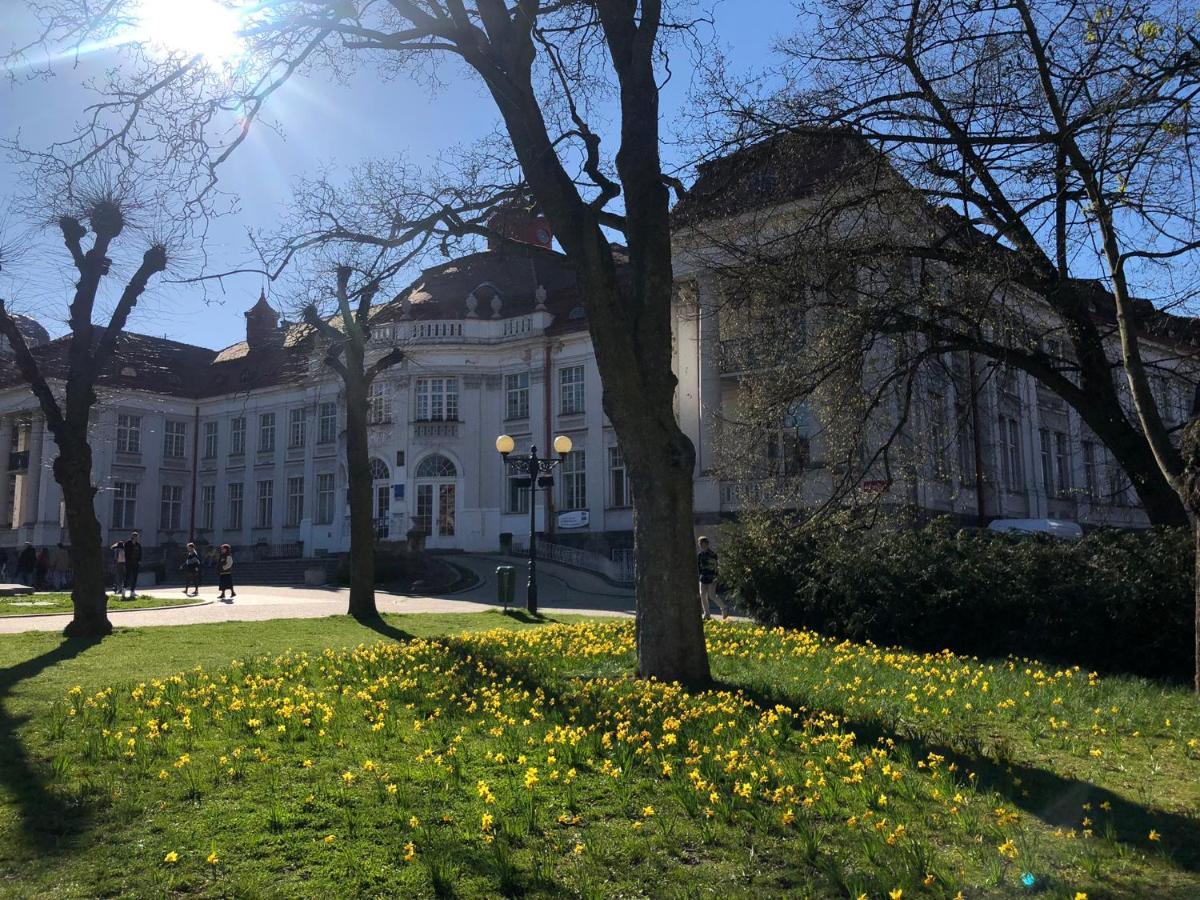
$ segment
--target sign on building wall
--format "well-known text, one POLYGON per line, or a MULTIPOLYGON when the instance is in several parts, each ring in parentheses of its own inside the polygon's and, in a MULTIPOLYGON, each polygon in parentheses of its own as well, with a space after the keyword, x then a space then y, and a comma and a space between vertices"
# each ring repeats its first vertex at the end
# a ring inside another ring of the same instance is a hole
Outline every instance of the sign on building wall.
POLYGON ((393 485, 393 495, 395 500, 403 500, 405 497, 405 484, 402 483, 393 485))
POLYGON ((558 514, 557 523, 559 528, 566 529, 586 527, 589 523, 590 519, 589 511, 585 510, 574 510, 572 511, 565 511, 558 514))

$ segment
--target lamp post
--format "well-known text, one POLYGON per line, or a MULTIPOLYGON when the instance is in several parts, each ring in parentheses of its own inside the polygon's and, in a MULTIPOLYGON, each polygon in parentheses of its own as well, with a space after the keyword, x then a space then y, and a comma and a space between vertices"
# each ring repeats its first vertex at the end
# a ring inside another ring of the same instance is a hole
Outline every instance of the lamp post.
POLYGON ((536 512, 535 493, 539 488, 549 490, 553 485, 552 472, 571 451, 573 445, 571 439, 563 434, 554 438, 553 445, 558 457, 549 459, 538 456, 536 446, 531 446, 528 454, 512 454, 516 443, 510 435, 501 435, 496 439, 495 446, 505 462, 509 474, 518 476, 520 486, 528 486, 530 523, 528 576, 526 609, 531 614, 536 614, 538 607, 537 575, 536 512))

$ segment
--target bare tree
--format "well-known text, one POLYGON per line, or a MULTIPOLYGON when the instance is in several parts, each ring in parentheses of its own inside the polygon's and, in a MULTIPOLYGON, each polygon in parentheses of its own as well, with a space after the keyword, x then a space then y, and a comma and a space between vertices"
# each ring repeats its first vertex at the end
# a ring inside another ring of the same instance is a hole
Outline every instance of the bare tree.
MULTIPOLYGON (((295 2, 257 6, 244 35, 252 62, 241 72, 210 78, 197 93, 196 60, 156 59, 145 53, 134 84, 114 85, 85 128, 86 145, 137 141, 162 109, 176 141, 184 134, 204 147, 196 168, 198 189, 206 190, 274 92, 298 71, 345 71, 357 64, 377 63, 380 75, 425 71, 437 59, 456 60, 482 81, 497 109, 526 184, 577 273, 604 389, 603 406, 624 449, 636 505, 635 538, 643 562, 637 573, 637 662, 640 675, 692 683, 706 683, 710 673, 694 587, 692 484, 695 452, 675 420, 670 325, 672 286, 669 180, 660 160, 659 86, 667 74, 667 37, 686 33, 689 23, 672 18, 662 0, 591 0, 565 3, 536 0, 393 0, 387 3, 295 2), (599 129, 587 120, 584 94, 595 86, 612 91, 617 101, 617 152, 605 155, 599 129), (622 278, 606 228, 618 231, 629 246, 628 278, 622 278), (231 131, 220 132, 222 109, 241 112, 231 131)), ((87 41, 121 32, 123 3, 107 4, 99 11, 77 0, 38 0, 52 39, 87 41)))
POLYGON ((10 343, 22 378, 29 384, 59 451, 52 466, 55 479, 61 487, 70 539, 70 556, 74 579, 72 594, 73 617, 64 632, 71 637, 103 636, 113 629, 107 617, 106 581, 100 526, 94 507, 95 495, 89 429, 97 382, 117 353, 128 318, 153 277, 166 270, 167 254, 164 244, 153 242, 145 251, 135 272, 127 281, 105 328, 93 324, 97 295, 114 262, 109 255, 115 242, 126 229, 126 212, 119 197, 103 196, 90 200, 81 214, 63 214, 56 223, 78 275, 68 317, 70 332, 65 383, 59 390, 32 352, 4 299, 0 297, 0 333, 10 343))
MULTIPOLYGON (((1200 529, 1200 508, 1185 484, 1183 459, 1152 389, 1143 333, 1156 326, 1155 310, 1136 296, 1155 296, 1159 308, 1179 308, 1193 297, 1196 252, 1200 247, 1193 105, 1200 90, 1200 45, 1194 31, 1196 9, 1188 2, 1150 0, 1105 7, 1073 0, 942 0, 896 4, 873 0, 826 0, 805 8, 814 29, 785 43, 787 89, 760 101, 727 91, 724 103, 744 134, 792 127, 815 132, 838 126, 867 137, 896 171, 934 203, 954 205, 969 228, 959 229, 961 240, 926 249, 907 248, 913 255, 971 268, 984 247, 1001 248, 1013 281, 1043 298, 1063 324, 1070 348, 1068 373, 1061 354, 1018 355, 1019 346, 1003 351, 1064 396, 1078 394, 1080 414, 1129 472, 1143 504, 1157 521, 1191 521, 1200 529), (1111 313, 1098 316, 1092 278, 1105 282, 1111 313), (1130 410, 1124 408, 1114 375, 1114 348, 1129 391, 1130 410)), ((1197 687, 1200 691, 1200 593, 1197 603, 1197 687)))

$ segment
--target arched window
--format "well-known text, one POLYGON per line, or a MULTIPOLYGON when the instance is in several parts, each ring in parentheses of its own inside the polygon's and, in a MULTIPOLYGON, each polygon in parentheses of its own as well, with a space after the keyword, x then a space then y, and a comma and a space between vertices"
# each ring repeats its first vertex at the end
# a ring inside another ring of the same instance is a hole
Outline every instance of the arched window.
POLYGON ((377 458, 371 458, 369 465, 372 478, 373 481, 390 480, 390 471, 387 465, 381 460, 377 458))
POLYGON ((422 460, 416 470, 416 478, 451 478, 457 476, 456 468, 453 462, 441 454, 433 454, 422 460))

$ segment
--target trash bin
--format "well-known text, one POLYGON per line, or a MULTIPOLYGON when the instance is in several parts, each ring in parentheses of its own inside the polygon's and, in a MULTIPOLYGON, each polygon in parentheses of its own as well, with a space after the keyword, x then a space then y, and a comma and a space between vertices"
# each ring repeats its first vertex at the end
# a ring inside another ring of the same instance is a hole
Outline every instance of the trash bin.
POLYGON ((496 568, 498 597, 505 610, 514 603, 515 589, 515 578, 516 572, 514 566, 500 566, 496 568))

